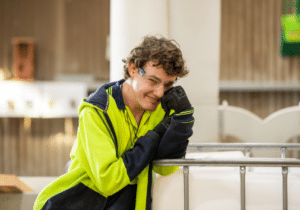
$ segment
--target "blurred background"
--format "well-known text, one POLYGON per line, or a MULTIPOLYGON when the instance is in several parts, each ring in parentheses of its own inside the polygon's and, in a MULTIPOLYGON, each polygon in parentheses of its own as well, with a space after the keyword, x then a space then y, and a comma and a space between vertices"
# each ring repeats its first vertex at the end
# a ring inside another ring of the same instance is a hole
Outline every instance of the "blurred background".
MULTIPOLYGON (((299 47, 287 54, 283 51, 282 28, 282 15, 297 13, 294 0, 196 0, 187 1, 179 0, 146 1, 128 0, 124 1, 110 0, 53 0, 49 1, 31 0, 0 0, 0 151, 0 173, 22 176, 59 176, 69 160, 69 154, 76 137, 78 123, 77 108, 82 98, 86 97, 104 83, 123 78, 123 72, 121 59, 126 57, 132 48, 141 41, 142 37, 148 34, 160 34, 168 38, 173 38, 179 43, 191 74, 178 82, 188 91, 195 108, 197 130, 191 142, 246 142, 232 137, 220 138, 220 119, 218 108, 225 99, 229 105, 245 109, 263 119, 275 112, 287 107, 298 106, 300 99, 299 47)), ((282 143, 289 141, 283 138, 282 143)))

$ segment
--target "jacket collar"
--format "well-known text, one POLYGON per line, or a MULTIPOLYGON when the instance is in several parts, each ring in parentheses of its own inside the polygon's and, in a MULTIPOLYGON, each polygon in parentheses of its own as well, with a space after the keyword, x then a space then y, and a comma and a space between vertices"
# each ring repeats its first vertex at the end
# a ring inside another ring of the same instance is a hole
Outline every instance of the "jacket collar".
POLYGON ((120 85, 124 83, 126 81, 123 79, 118 81, 107 83, 101 86, 93 93, 86 99, 86 102, 90 103, 98 107, 103 110, 107 111, 109 102, 109 96, 107 92, 105 91, 109 88, 112 87, 112 96, 115 100, 118 108, 121 109, 125 109, 125 104, 123 98, 122 91, 120 85))

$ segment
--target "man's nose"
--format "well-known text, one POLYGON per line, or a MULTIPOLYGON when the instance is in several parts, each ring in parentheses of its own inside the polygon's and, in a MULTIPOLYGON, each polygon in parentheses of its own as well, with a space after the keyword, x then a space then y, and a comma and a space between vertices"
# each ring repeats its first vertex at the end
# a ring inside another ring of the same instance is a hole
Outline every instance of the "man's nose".
POLYGON ((155 92, 154 93, 157 98, 161 99, 163 97, 164 93, 164 87, 161 83, 159 86, 155 88, 155 92))

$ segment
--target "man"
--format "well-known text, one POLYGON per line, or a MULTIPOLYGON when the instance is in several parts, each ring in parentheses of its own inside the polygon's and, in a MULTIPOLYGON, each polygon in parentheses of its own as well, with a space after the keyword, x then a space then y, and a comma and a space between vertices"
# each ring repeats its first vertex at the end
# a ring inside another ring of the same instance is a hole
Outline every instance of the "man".
POLYGON ((179 86, 173 87, 178 77, 184 77, 188 72, 185 67, 180 49, 170 40, 147 35, 140 45, 133 49, 128 58, 123 60, 126 80, 108 83, 102 86, 81 103, 79 110, 79 126, 77 139, 72 149, 71 154, 72 163, 68 172, 46 187, 39 195, 35 203, 34 209, 71 209, 140 210, 151 209, 152 171, 164 175, 172 174, 179 167, 165 167, 152 165, 153 160, 169 158, 184 158, 189 138, 192 134, 193 119, 193 109, 183 89, 179 86))

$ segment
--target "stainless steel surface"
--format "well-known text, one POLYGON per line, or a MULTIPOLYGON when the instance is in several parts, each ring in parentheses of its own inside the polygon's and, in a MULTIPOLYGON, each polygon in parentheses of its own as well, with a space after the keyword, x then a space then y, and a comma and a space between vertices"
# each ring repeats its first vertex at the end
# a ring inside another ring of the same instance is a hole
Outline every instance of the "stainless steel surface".
POLYGON ((246 154, 244 155, 248 158, 252 157, 251 156, 251 148, 250 147, 246 147, 245 152, 246 154))
POLYGON ((245 184, 246 166, 265 167, 282 167, 282 171, 283 181, 282 185, 283 193, 283 210, 287 210, 288 204, 288 194, 287 183, 288 167, 300 167, 300 160, 290 159, 280 159, 272 158, 274 159, 258 158, 252 158, 230 159, 216 159, 206 158, 204 159, 169 159, 154 161, 154 164, 160 166, 183 166, 184 180, 184 209, 187 210, 189 209, 189 179, 188 175, 189 171, 189 166, 222 166, 229 167, 235 166, 240 167, 240 183, 241 209, 244 210, 246 209, 246 202, 245 198, 246 198, 245 184))
POLYGON ((246 170, 244 166, 240 166, 240 192, 241 206, 241 210, 245 210, 245 178, 246 170))
POLYGON ((224 124, 224 110, 228 104, 226 101, 223 101, 222 104, 222 106, 220 106, 219 111, 219 134, 221 139, 225 139, 224 124))
POLYGON ((288 171, 288 167, 300 167, 300 159, 290 159, 286 158, 287 150, 300 150, 300 143, 288 143, 290 144, 282 143, 190 143, 188 146, 188 151, 192 151, 194 150, 198 151, 211 150, 244 150, 246 154, 246 158, 238 158, 234 159, 230 158, 210 158, 188 159, 169 159, 154 161, 154 164, 160 166, 183 166, 184 180, 184 209, 189 210, 189 166, 209 166, 236 167, 240 167, 240 189, 241 209, 244 210, 246 209, 246 188, 245 184, 246 174, 246 167, 254 166, 257 167, 282 167, 282 176, 283 180, 282 184, 283 206, 283 210, 288 210, 288 191, 287 187, 288 171), (252 149, 259 150, 281 150, 281 158, 250 158, 250 154, 252 149))
POLYGON ((288 208, 288 195, 287 184, 288 168, 286 167, 282 167, 282 171, 283 181, 282 185, 283 187, 283 210, 287 210, 288 208))
POLYGON ((286 156, 287 152, 286 154, 287 148, 285 147, 281 147, 281 158, 286 158, 286 156))
POLYGON ((184 210, 189 210, 189 168, 188 166, 184 166, 183 168, 184 182, 184 210))
POLYGON ((284 147, 287 150, 300 150, 300 143, 190 143, 188 146, 188 150, 191 151, 195 150, 196 152, 198 149, 205 150, 245 150, 248 148, 258 150, 279 150, 284 147))
POLYGON ((294 159, 266 158, 242 158, 238 159, 226 158, 221 159, 215 158, 204 158, 202 159, 170 159, 160 160, 154 161, 154 164, 160 166, 213 166, 234 167, 244 166, 246 167, 250 166, 261 167, 300 167, 300 160, 294 159))

